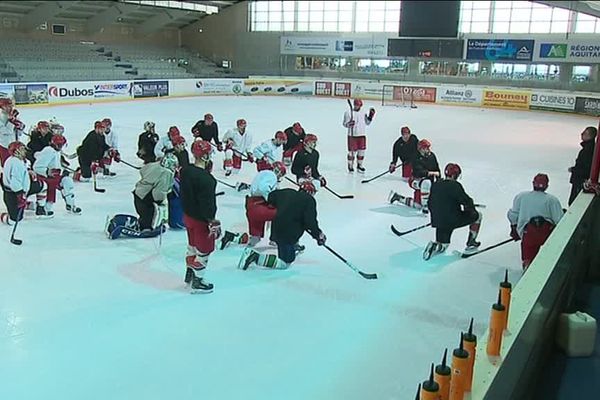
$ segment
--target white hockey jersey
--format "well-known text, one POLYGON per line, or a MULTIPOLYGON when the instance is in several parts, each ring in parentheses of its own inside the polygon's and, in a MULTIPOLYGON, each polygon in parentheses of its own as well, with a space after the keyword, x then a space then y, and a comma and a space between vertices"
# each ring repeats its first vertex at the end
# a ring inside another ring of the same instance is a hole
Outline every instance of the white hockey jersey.
POLYGON ((240 134, 239 130, 236 128, 227 131, 222 138, 222 141, 225 145, 229 140, 233 142, 233 149, 242 154, 245 155, 251 151, 252 137, 246 128, 245 134, 240 134))
POLYGON ((108 146, 116 150, 119 150, 118 136, 114 129, 113 130, 111 126, 111 130, 107 133, 105 131, 105 141, 107 145, 108 146))
POLYGON ((250 189, 251 196, 257 197, 260 196, 267 200, 270 193, 278 188, 278 182, 276 174, 271 170, 264 170, 259 172, 252 182, 250 189))
POLYGON ((0 146, 5 147, 3 148, 8 148, 9 144, 15 141, 17 136, 18 139, 24 131, 21 130, 17 130, 13 124, 7 119, 4 121, 0 118, 0 146))
POLYGON ((542 217, 554 225, 558 224, 564 213, 559 200, 554 196, 545 192, 539 191, 526 191, 518 194, 514 199, 512 208, 508 211, 507 216, 512 226, 517 224, 517 230, 520 237, 522 237, 524 229, 531 219, 535 217, 542 217))
POLYGON ((277 146, 274 144, 272 138, 262 143, 254 149, 253 154, 256 160, 262 159, 266 157, 267 161, 271 164, 276 161, 281 161, 283 156, 283 146, 277 146))
POLYGON ((173 145, 168 135, 161 137, 157 143, 156 144, 154 150, 155 155, 157 158, 161 158, 165 156, 165 151, 168 150, 173 150, 173 145))
POLYGON ((60 153, 50 146, 47 146, 41 150, 35 153, 35 161, 33 165, 33 170, 38 174, 47 177, 48 175, 48 170, 55 169, 61 169, 62 171, 60 160, 60 153))
POLYGON ((31 183, 26 161, 18 159, 17 157, 12 156, 7 159, 3 168, 2 180, 4 186, 9 188, 13 192, 23 191, 25 194, 29 191, 31 183))
POLYGON ((347 136, 366 136, 366 126, 372 122, 368 119, 368 112, 361 111, 354 111, 351 113, 348 109, 344 114, 342 125, 347 128, 347 136), (350 120, 354 120, 355 124, 353 127, 349 127, 350 120))

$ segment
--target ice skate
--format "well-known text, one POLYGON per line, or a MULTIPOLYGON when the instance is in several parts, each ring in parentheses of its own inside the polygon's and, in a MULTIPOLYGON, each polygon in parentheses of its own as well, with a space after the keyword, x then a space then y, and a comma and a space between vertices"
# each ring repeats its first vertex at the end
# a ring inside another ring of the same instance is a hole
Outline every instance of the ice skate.
POLYGON ((392 204, 396 201, 401 201, 403 197, 392 190, 389 194, 388 196, 388 200, 390 204, 392 204))
POLYGON ((191 268, 187 267, 185 276, 184 281, 186 285, 186 287, 190 288, 194 277, 195 277, 194 270, 191 268))
POLYGON ((298 243, 297 242, 294 246, 294 249, 296 254, 300 254, 300 253, 304 252, 305 248, 305 246, 301 245, 298 243))
POLYGON ((366 171, 366 170, 363 166, 359 165, 357 167, 358 172, 361 173, 365 173, 366 171))
POLYGON ((255 263, 258 261, 259 257, 259 253, 251 249, 248 249, 243 253, 241 261, 238 265, 238 268, 240 268, 243 270, 247 270, 251 264, 255 263))
POLYGON ((45 219, 52 218, 54 215, 53 211, 48 210, 44 207, 39 205, 36 208, 36 210, 35 215, 36 213, 36 218, 41 219, 45 219))
POLYGON ((481 243, 477 241, 473 238, 470 238, 467 242, 464 252, 466 254, 471 254, 477 251, 481 243))
POLYGON ((237 235, 229 231, 225 231, 225 233, 222 239, 221 238, 221 243, 220 250, 223 250, 228 244, 234 240, 237 235))
POLYGON ((193 277, 192 277, 190 289, 191 289, 191 294, 202 293, 210 293, 214 290, 214 285, 203 280, 205 279, 198 277, 194 275, 193 277))
POLYGON ((425 261, 429 260, 432 256, 437 247, 437 243, 433 241, 430 241, 426 246, 423 253, 423 258, 425 261))
POLYGON ((71 205, 67 204, 66 207, 67 212, 78 215, 82 212, 81 208, 78 207, 74 205, 71 205))

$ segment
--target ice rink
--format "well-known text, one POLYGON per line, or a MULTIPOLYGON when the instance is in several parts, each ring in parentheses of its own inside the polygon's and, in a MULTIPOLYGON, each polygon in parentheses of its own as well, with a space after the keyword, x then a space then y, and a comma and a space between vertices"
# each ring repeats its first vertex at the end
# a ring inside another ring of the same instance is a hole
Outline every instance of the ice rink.
MULTIPOLYGON (((106 193, 95 193, 90 183, 76 183, 76 203, 84 210, 81 216, 68 215, 59 197, 54 220, 36 220, 29 212, 15 235, 25 242, 19 247, 8 243, 12 227, 0 226, 0 399, 308 399, 381 400, 414 398, 417 384, 428 376, 430 362, 438 363, 445 348, 454 348, 470 317, 475 317, 475 334, 483 335, 505 267, 516 284, 521 274, 518 244, 513 243, 467 260, 452 253, 465 248, 466 228, 456 231, 447 253, 424 263, 420 253, 434 233, 429 227, 400 238, 390 232, 390 223, 403 230, 427 223, 427 217, 403 206, 386 204, 389 190, 412 194, 398 172, 365 184, 359 182, 389 168, 392 144, 405 124, 420 138, 430 139, 442 169, 448 161, 461 164, 463 186, 476 202, 486 204, 480 238, 483 247, 507 239, 510 228, 505 214, 517 192, 530 189, 533 176, 540 171, 550 175, 550 190, 565 206, 570 187, 567 168, 572 165, 579 149, 579 133, 596 119, 564 114, 421 105, 416 109, 385 107, 366 100, 365 107, 375 107, 378 113, 369 129, 365 175, 346 172, 346 133, 340 122, 347 105, 345 99, 270 97, 199 97, 20 109, 26 125, 55 116, 64 126, 70 154, 93 127, 93 121, 109 116, 120 138, 122 159, 141 166, 135 155, 137 139, 145 120, 153 120, 161 137, 175 124, 191 143, 190 127, 210 111, 219 125, 220 136, 240 118, 245 118, 256 145, 297 121, 319 137, 320 169, 332 189, 342 194, 355 194, 355 200, 340 200, 324 190, 317 194, 319 222, 331 246, 359 268, 379 274, 379 280, 364 280, 306 235, 300 242, 308 247, 289 270, 235 269, 243 248, 235 246, 212 253, 205 278, 216 286, 213 294, 190 296, 183 285, 186 232, 169 230, 159 239, 107 239, 103 232, 106 216, 118 213, 135 214, 131 192, 139 172, 122 164, 115 166, 116 178, 97 180, 106 193)), ((226 230, 245 230, 244 194, 218 184, 226 195, 219 197, 217 215, 226 230)), ((231 182, 250 182, 256 171, 254 164, 243 164, 241 175, 224 178, 221 152, 215 156, 215 177, 231 182)))

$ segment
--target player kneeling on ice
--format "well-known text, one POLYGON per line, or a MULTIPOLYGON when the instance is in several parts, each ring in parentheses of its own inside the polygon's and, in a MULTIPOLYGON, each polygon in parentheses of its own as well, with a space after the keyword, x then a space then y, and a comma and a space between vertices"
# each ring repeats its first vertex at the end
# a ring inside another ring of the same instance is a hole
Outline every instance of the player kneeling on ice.
POLYGON ((43 149, 48 146, 53 135, 50 125, 48 121, 39 121, 35 127, 35 128, 30 131, 29 136, 29 141, 27 145, 28 152, 27 153, 27 159, 33 164, 35 161, 35 154, 43 149))
POLYGON ((168 194, 168 201, 169 209, 168 216, 169 220, 168 223, 171 228, 176 229, 185 229, 185 224, 183 218, 183 211, 181 203, 180 175, 181 169, 182 169, 190 165, 188 152, 185 148, 185 140, 183 136, 178 136, 173 138, 174 154, 178 162, 178 167, 175 172, 174 181, 172 190, 168 194))
POLYGON ((212 149, 210 143, 197 138, 192 145, 191 149, 195 163, 181 170, 181 198, 184 214, 184 219, 188 240, 187 252, 185 260, 186 266, 185 283, 190 285, 192 293, 199 292, 212 292, 213 284, 206 282, 203 278, 208 265, 209 257, 215 248, 215 242, 221 235, 221 224, 216 218, 217 207, 215 190, 217 182, 210 171, 212 149))
POLYGON ((35 153, 35 161, 33 165, 33 169, 39 180, 47 184, 47 202, 45 208, 47 215, 53 215, 53 207, 56 200, 56 194, 58 188, 65 202, 67 211, 76 214, 81 214, 81 209, 75 205, 74 183, 67 170, 61 168, 61 151, 67 142, 65 137, 60 135, 53 135, 50 141, 50 145, 35 153))
POLYGON ((248 162, 254 162, 254 157, 251 152, 252 137, 246 130, 247 122, 243 119, 238 119, 236 123, 236 128, 228 130, 223 137, 223 141, 225 144, 225 153, 224 168, 226 172, 225 175, 230 176, 233 170, 236 174, 240 171, 243 159, 244 156, 248 162))
POLYGON ((312 134, 307 134, 304 140, 304 148, 295 155, 292 165, 292 173, 296 176, 298 185, 305 181, 310 181, 315 187, 317 191, 321 187, 325 187, 327 183, 325 178, 320 173, 318 169, 319 159, 319 153, 316 149, 318 139, 316 135, 312 134))
POLYGON ((409 127, 405 126, 401 128, 401 137, 394 142, 392 153, 392 160, 389 167, 389 172, 394 173, 396 169, 396 164, 399 158, 402 164, 402 178, 406 178, 408 180, 412 175, 413 168, 412 167, 413 160, 417 157, 418 151, 417 146, 419 141, 416 135, 412 134, 409 127))
POLYGON ((259 172, 250 185, 250 196, 246 196, 245 206, 250 236, 246 233, 241 234, 226 231, 221 242, 221 251, 231 242, 241 244, 246 244, 250 247, 255 246, 264 236, 265 226, 266 222, 273 221, 277 212, 276 208, 267 202, 269 194, 278 188, 278 184, 286 173, 286 166, 280 161, 273 162, 273 170, 264 170, 259 172))
POLYGON ((445 179, 439 180, 432 185, 429 205, 431 212, 431 221, 432 227, 436 228, 436 240, 429 242, 424 251, 423 256, 426 261, 434 255, 442 253, 446 250, 450 243, 451 236, 454 230, 469 225, 469 230, 465 253, 476 251, 480 244, 476 239, 478 235, 483 214, 476 210, 473 200, 466 194, 463 187, 458 181, 462 171, 458 164, 450 163, 445 166, 445 179))
POLYGON ((271 238, 277 245, 278 256, 271 254, 260 254, 251 248, 247 248, 241 258, 238 267, 245 270, 253 263, 267 268, 280 269, 287 269, 296 258, 298 241, 306 231, 315 239, 320 246, 325 244, 327 236, 319 229, 317 218, 316 202, 313 196, 316 192, 314 185, 309 181, 304 181, 297 191, 293 189, 282 189, 272 191, 268 197, 268 203, 277 209, 276 215, 272 223, 271 238))
POLYGON ((174 170, 177 165, 176 158, 171 155, 158 162, 152 152, 148 154, 142 153, 138 155, 145 161, 140 170, 140 179, 136 184, 133 192, 134 206, 139 217, 123 214, 115 215, 107 224, 106 233, 110 239, 116 239, 121 235, 134 238, 144 238, 155 237, 165 231, 164 223, 168 220, 167 211, 167 193, 171 190, 173 183, 174 170))
POLYGON ((429 213, 428 203, 430 191, 431 191, 432 183, 435 179, 440 177, 440 168, 436 156, 431 150, 431 144, 428 140, 424 139, 418 142, 417 146, 418 152, 416 157, 413 162, 412 169, 412 175, 408 181, 409 186, 414 190, 413 198, 403 196, 393 191, 390 192, 388 200, 391 203, 398 201, 406 205, 420 210, 425 214, 429 213))
POLYGON ((273 165, 276 161, 280 161, 283 156, 283 150, 282 146, 288 141, 287 134, 281 131, 278 131, 273 138, 262 143, 254 149, 253 154, 256 161, 257 170, 259 171, 273 169, 273 165))
POLYGON ((301 151, 303 148, 303 142, 306 135, 305 131, 299 122, 295 122, 291 127, 286 128, 284 132, 287 136, 287 140, 283 147, 283 157, 282 161, 286 166, 290 166, 292 163, 292 159, 295 153, 301 151))
POLYGON ((173 142, 174 138, 181 136, 179 129, 175 126, 171 126, 168 131, 166 136, 159 139, 155 146, 154 151, 157 160, 159 160, 169 153, 174 153, 174 144, 173 142))
POLYGON ((555 227, 563 216, 564 212, 558 199, 553 195, 546 193, 549 182, 548 175, 539 173, 533 178, 533 190, 519 193, 514 199, 512 208, 508 211, 507 216, 511 225, 511 237, 515 240, 522 239, 521 248, 522 267, 525 271, 529 266, 555 227))
POLYGON ((104 123, 101 121, 96 121, 94 124, 94 130, 90 131, 77 149, 78 159, 79 157, 80 171, 74 175, 74 179, 83 182, 88 182, 93 174, 96 175, 98 166, 100 165, 105 153, 109 150, 109 146, 107 145, 104 137, 105 127, 104 123), (95 166, 92 168, 92 163, 95 166))
POLYGON ((109 170, 111 166, 113 159, 116 163, 121 161, 119 150, 119 146, 118 137, 116 132, 112 126, 112 120, 109 118, 105 118, 101 121, 105 127, 104 136, 106 144, 109 148, 105 153, 103 158, 101 161, 101 166, 103 169, 103 176, 114 176, 117 174, 109 170))
POLYGON ((26 152, 26 146, 20 142, 13 142, 8 145, 9 156, 5 161, 3 168, 2 179, 3 199, 7 209, 8 213, 0 213, 0 219, 3 223, 10 224, 9 220, 15 222, 22 219, 27 203, 27 196, 36 195, 37 201, 36 215, 40 217, 48 216, 45 210, 46 198, 46 184, 39 180, 35 180, 35 174, 27 169, 26 152))

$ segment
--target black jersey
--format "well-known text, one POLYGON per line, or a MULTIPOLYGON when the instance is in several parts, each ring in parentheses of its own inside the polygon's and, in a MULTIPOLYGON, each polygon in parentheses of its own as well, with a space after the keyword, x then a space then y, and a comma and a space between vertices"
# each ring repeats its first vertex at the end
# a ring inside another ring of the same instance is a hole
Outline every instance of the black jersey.
POLYGON ((215 219, 217 208, 216 204, 215 189, 217 183, 215 179, 209 172, 202 168, 193 165, 189 165, 181 170, 180 177, 181 201, 183 210, 186 215, 195 219, 205 222, 209 222, 215 219))
POLYGON ((317 218, 316 202, 314 198, 306 192, 287 188, 273 191, 268 195, 268 203, 274 206, 277 210, 276 216, 272 223, 271 232, 271 239, 279 243, 296 244, 306 230, 315 239, 319 237, 321 231, 318 225, 317 218))
POLYGON ((319 156, 319 152, 315 149, 310 153, 305 149, 304 149, 296 153, 292 165, 292 173, 298 178, 304 177, 305 166, 309 166, 312 171, 312 177, 315 179, 319 179, 321 175, 318 170, 319 156))

